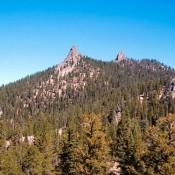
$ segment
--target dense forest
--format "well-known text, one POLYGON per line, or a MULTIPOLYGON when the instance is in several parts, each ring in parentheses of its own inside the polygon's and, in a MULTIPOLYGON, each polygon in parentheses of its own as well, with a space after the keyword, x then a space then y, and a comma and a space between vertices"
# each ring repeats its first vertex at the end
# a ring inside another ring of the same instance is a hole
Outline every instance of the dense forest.
POLYGON ((175 71, 171 68, 154 60, 144 59, 139 61, 132 59, 125 58, 119 62, 107 62, 95 60, 91 58, 80 55, 76 55, 74 59, 69 57, 59 67, 55 66, 46 70, 24 78, 16 82, 0 87, 0 174, 5 175, 103 175, 115 175, 119 174, 138 175, 175 175, 175 125, 174 84, 172 81, 175 75, 175 71))

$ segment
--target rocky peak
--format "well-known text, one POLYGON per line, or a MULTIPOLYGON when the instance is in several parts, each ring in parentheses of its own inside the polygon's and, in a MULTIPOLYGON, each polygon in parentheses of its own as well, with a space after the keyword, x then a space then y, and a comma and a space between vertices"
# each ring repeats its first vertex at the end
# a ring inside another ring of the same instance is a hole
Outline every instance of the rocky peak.
POLYGON ((115 60, 115 62, 119 62, 124 59, 125 59, 125 56, 123 52, 121 51, 120 51, 117 56, 115 60))
POLYGON ((76 46, 72 46, 72 47, 69 52, 65 60, 55 68, 55 73, 58 73, 59 76, 64 76, 68 74, 70 72, 74 70, 74 69, 81 57, 77 50, 76 46))
POLYGON ((66 58, 65 61, 71 61, 75 59, 77 59, 75 58, 79 55, 78 54, 76 46, 72 46, 72 47, 69 52, 69 53, 66 58))

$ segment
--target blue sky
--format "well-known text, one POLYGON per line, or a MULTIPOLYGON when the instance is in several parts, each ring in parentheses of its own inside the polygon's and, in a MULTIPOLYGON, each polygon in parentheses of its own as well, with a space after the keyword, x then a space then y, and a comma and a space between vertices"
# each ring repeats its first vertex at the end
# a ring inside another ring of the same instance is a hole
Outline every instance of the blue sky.
POLYGON ((126 56, 131 57, 136 59, 149 58, 157 59, 169 66, 175 68, 175 0, 158 0, 160 1, 147 0, 61 0, 0 0, 0 85, 17 80, 28 75, 57 64, 63 61, 72 45, 77 45, 79 52, 94 58, 109 61, 114 59, 119 51, 123 50, 126 56))

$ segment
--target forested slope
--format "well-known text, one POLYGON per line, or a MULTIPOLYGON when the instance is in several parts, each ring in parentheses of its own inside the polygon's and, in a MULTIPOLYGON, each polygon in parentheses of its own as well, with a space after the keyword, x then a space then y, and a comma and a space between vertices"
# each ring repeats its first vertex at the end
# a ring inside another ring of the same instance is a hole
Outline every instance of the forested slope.
POLYGON ((115 174, 119 173, 128 174, 173 174, 175 171, 173 161, 175 158, 174 152, 175 130, 174 126, 175 118, 175 108, 171 90, 173 85, 171 82, 175 75, 174 70, 162 64, 155 60, 144 59, 139 61, 127 58, 117 61, 103 62, 78 54, 75 46, 73 46, 64 62, 56 66, 0 88, 0 113, 1 117, 0 138, 1 145, 0 150, 1 157, 0 164, 0 170, 1 174, 43 174, 47 175, 54 174, 115 174), (114 165, 120 166, 117 168, 112 166, 114 165), (168 128, 169 124, 173 126, 168 128))

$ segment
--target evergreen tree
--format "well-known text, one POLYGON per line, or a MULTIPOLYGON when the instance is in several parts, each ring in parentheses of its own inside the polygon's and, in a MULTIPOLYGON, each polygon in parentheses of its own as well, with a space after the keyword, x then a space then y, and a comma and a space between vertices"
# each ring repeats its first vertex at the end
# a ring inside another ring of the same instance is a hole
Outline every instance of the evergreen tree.
POLYGON ((41 129, 37 130, 35 137, 34 144, 43 156, 42 167, 42 174, 45 175, 50 175, 55 174, 55 167, 53 163, 53 161, 55 157, 54 140, 54 133, 53 129, 51 125, 48 121, 48 120, 44 118, 44 121, 43 119, 42 124, 38 123, 39 125, 38 127, 41 129))
POLYGON ((2 169, 3 157, 5 149, 5 144, 4 146, 5 141, 5 137, 3 123, 4 122, 0 121, 0 172, 2 172, 2 171, 1 167, 2 169))
POLYGON ((115 152, 116 160, 119 161, 120 165, 122 169, 122 173, 130 175, 131 174, 140 174, 140 172, 144 166, 144 162, 142 161, 142 157, 145 152, 145 147, 142 139, 142 135, 140 127, 136 119, 131 119, 128 113, 126 111, 123 115, 121 122, 119 124, 117 132, 117 136, 116 143, 115 152))
POLYGON ((107 140, 107 136, 104 131, 101 120, 100 116, 92 113, 93 114, 87 115, 86 114, 83 118, 82 129, 82 145, 79 147, 81 148, 79 152, 82 160, 82 165, 81 163, 79 168, 81 173, 81 174, 92 175, 102 175, 107 174, 108 168, 107 164, 110 160, 109 154, 110 152, 109 145, 110 139, 107 140))
POLYGON ((81 161, 79 153, 79 141, 76 133, 72 130, 68 129, 69 130, 65 133, 62 145, 62 152, 60 157, 61 159, 60 166, 63 175, 76 175, 79 171, 79 165, 81 161))
POLYGON ((18 162, 20 162, 17 155, 18 155, 18 150, 13 146, 12 146, 7 150, 9 151, 5 151, 2 158, 1 167, 1 171, 0 173, 3 175, 24 175, 24 173, 22 171, 22 167, 20 163, 18 162))
POLYGON ((146 132, 146 142, 148 150, 148 151, 144 158, 146 164, 147 170, 147 174, 152 174, 150 175, 158 174, 163 175, 167 174, 170 175, 174 175, 175 173, 175 116, 174 114, 170 114, 166 117, 162 117, 157 121, 157 125, 152 127, 149 127, 146 132))
POLYGON ((43 156, 41 152, 40 152, 36 146, 32 145, 31 145, 26 152, 26 154, 24 155, 22 164, 23 170, 26 174, 35 175, 42 175, 42 170, 43 156))
POLYGON ((107 174, 108 168, 107 164, 108 164, 110 160, 109 155, 109 144, 107 140, 106 135, 102 126, 102 123, 99 115, 91 114, 83 116, 83 120, 81 129, 81 133, 79 134, 72 130, 68 130, 66 138, 68 139, 63 143, 63 152, 61 157, 62 159, 62 166, 63 174, 74 174, 95 175, 103 175, 107 174))

